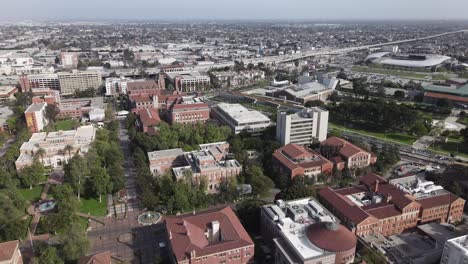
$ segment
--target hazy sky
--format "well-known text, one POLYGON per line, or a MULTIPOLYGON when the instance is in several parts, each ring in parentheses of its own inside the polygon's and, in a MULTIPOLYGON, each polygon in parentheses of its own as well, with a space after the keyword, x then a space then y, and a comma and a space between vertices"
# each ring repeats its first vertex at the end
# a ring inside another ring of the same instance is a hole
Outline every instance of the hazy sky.
POLYGON ((468 19, 468 0, 167 0, 163 1, 159 0, 0 0, 1 15, 0 20, 15 19, 83 19, 93 20, 98 19, 203 19, 247 19, 251 20, 264 19, 295 19, 328 20, 350 19, 355 20, 382 19, 468 19))

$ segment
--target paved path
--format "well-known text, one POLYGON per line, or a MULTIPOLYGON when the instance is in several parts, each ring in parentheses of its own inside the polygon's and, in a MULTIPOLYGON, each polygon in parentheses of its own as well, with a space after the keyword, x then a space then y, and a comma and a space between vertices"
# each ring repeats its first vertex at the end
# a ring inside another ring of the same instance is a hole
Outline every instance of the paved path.
MULTIPOLYGON (((35 236, 35 233, 40 220, 41 214, 41 213, 36 210, 35 209, 35 205, 31 205, 27 210, 28 214, 33 215, 33 218, 30 224, 30 231, 33 236, 35 236)), ((44 186, 43 190, 40 197, 41 200, 45 200, 47 198, 47 194, 49 190, 50 186, 47 182, 44 186)))

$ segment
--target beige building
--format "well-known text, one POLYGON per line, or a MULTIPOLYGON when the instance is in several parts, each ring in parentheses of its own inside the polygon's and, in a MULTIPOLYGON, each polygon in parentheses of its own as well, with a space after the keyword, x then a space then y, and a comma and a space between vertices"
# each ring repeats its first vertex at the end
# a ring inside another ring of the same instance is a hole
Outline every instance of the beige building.
POLYGON ((36 157, 42 161, 44 165, 54 167, 61 166, 69 160, 73 155, 86 153, 95 139, 96 128, 91 125, 88 126, 82 126, 75 130, 62 131, 46 133, 47 132, 35 133, 31 136, 28 142, 23 143, 20 149, 20 155, 15 163, 17 170, 21 170, 23 167, 31 165, 39 150, 42 149, 46 152, 42 157, 36 157), (69 152, 65 147, 68 145, 72 147, 69 152))
POLYGON ((72 94, 78 91, 82 91, 90 89, 98 90, 102 84, 102 80, 101 75, 98 71, 80 71, 74 70, 71 72, 59 72, 58 77, 60 85, 61 93, 64 94, 72 94))
POLYGON ((199 184, 205 178, 207 185, 207 190, 210 194, 219 192, 220 185, 225 180, 235 177, 240 174, 242 167, 238 161, 234 159, 226 159, 229 148, 229 142, 216 142, 218 143, 204 144, 200 145, 200 150, 188 152, 183 152, 182 149, 176 149, 157 151, 148 153, 151 173, 156 176, 163 174, 171 169, 174 176, 177 180, 183 180, 187 175, 191 175, 193 184, 199 184))

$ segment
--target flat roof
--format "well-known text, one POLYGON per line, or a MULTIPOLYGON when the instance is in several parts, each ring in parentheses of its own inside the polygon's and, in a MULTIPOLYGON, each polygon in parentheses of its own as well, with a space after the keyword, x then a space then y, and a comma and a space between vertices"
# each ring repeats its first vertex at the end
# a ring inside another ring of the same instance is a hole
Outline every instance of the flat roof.
POLYGON ((40 111, 44 106, 45 108, 46 103, 34 103, 36 104, 31 104, 27 109, 25 112, 26 113, 35 112, 40 111))
POLYGON ((171 157, 184 155, 184 153, 182 149, 180 148, 176 148, 178 149, 174 149, 162 150, 158 151, 148 152, 149 159, 155 159, 167 157, 171 157))
POLYGON ((430 56, 426 56, 426 60, 417 60, 405 59, 389 58, 385 58, 385 57, 378 60, 377 62, 382 64, 398 66, 407 67, 431 67, 436 66, 443 63, 444 62, 451 59, 450 57, 441 55, 434 55, 430 56))
POLYGON ((220 109, 239 123, 242 124, 242 123, 265 122, 270 122, 269 118, 258 111, 254 110, 250 110, 243 106, 239 104, 237 104, 221 103, 217 105, 220 109))

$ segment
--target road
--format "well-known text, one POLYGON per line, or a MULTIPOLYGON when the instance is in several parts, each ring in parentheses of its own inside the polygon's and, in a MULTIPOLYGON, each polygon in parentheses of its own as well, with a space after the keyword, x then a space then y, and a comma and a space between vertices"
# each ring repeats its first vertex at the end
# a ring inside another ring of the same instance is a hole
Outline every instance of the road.
MULTIPOLYGON (((303 53, 295 55, 286 55, 270 56, 261 58, 247 59, 241 59, 246 64, 252 63, 255 65, 261 63, 269 64, 274 63, 281 63, 293 61, 315 56, 338 54, 342 54, 359 50, 362 50, 390 45, 400 44, 424 40, 441 37, 443 36, 468 32, 468 28, 464 30, 460 30, 442 33, 428 36, 420 38, 416 38, 389 42, 366 45, 355 47, 336 49, 326 48, 307 51, 303 53)), ((234 66, 234 60, 210 65, 198 65, 187 68, 197 71, 206 71, 215 68, 230 67, 234 66)), ((139 71, 135 70, 128 70, 119 70, 118 69, 116 74, 127 76, 140 75, 139 71)), ((146 69, 146 74, 156 74, 160 72, 160 68, 156 67, 157 68, 150 68, 146 69)), ((112 69, 104 72, 103 76, 107 76, 112 72, 117 70, 112 69)))

